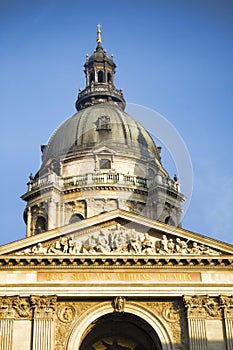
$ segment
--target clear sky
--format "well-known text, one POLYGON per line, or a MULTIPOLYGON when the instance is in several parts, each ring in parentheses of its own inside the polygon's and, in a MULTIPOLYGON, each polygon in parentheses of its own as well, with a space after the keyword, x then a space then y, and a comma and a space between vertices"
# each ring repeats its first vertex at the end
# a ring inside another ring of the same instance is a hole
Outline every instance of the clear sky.
POLYGON ((74 105, 79 87, 84 88, 85 84, 83 70, 86 52, 92 53, 96 45, 96 23, 102 23, 103 46, 109 54, 114 53, 114 59, 117 65, 116 86, 123 89, 126 101, 142 105, 158 112, 171 122, 183 139, 189 151, 193 163, 194 187, 190 205, 183 220, 183 227, 229 243, 233 243, 233 160, 232 156, 233 146, 232 128, 233 92, 233 2, 225 0, 163 0, 125 1, 33 0, 0 0, 0 64, 1 166, 1 227, 0 244, 26 237, 22 216, 25 205, 20 197, 26 190, 29 173, 35 173, 40 165, 40 144, 46 144, 51 134, 60 123, 75 112, 74 105))

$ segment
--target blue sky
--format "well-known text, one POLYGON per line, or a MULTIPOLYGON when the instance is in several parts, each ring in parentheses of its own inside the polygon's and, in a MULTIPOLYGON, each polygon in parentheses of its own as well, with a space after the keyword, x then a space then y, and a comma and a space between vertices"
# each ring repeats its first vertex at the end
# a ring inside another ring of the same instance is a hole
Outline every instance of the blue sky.
MULTIPOLYGON (((225 0, 219 1, 195 0, 128 1, 74 1, 0 0, 0 49, 1 55, 0 66, 1 160, 1 227, 0 244, 23 238, 26 234, 22 216, 25 205, 20 197, 26 190, 29 172, 35 173, 40 165, 40 144, 46 144, 51 134, 60 123, 75 112, 74 105, 79 87, 84 88, 83 65, 86 53, 92 54, 96 44, 96 23, 102 23, 103 46, 109 54, 114 53, 114 59, 117 65, 116 86, 123 89, 126 101, 142 105, 159 112, 173 124, 183 139, 189 151, 193 163, 194 184, 192 200, 183 221, 183 227, 229 243, 233 243, 232 227, 233 223, 233 163, 231 153, 233 149, 232 127, 233 91, 233 2, 225 0)), ((166 157, 162 164, 172 173, 171 165, 165 163, 166 157)))

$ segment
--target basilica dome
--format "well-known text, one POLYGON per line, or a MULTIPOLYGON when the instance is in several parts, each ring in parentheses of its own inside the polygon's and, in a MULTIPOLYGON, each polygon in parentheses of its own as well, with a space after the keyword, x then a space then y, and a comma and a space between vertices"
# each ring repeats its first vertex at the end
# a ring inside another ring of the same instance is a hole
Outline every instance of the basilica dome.
POLYGON ((101 44, 100 30, 98 27, 97 47, 91 56, 86 55, 84 69, 86 84, 83 90, 79 90, 75 105, 77 110, 75 114, 63 122, 54 132, 47 145, 42 145, 42 164, 39 170, 35 175, 31 174, 28 183, 28 191, 21 197, 28 203, 25 212, 25 221, 27 225, 27 236, 29 236, 92 217, 100 214, 118 209, 132 212, 167 223, 180 224, 181 211, 180 204, 185 198, 179 192, 179 186, 176 179, 172 180, 161 164, 160 151, 146 129, 137 121, 125 112, 125 102, 122 90, 115 87, 115 73, 116 65, 113 60, 113 56, 109 57, 101 44))
POLYGON ((160 157, 159 152, 152 138, 142 125, 117 106, 110 103, 102 103, 83 109, 65 121, 54 133, 44 151, 42 167, 52 160, 60 160, 75 154, 78 154, 98 148, 106 146, 117 152, 124 154, 133 155, 139 157, 149 157, 160 162, 160 157))

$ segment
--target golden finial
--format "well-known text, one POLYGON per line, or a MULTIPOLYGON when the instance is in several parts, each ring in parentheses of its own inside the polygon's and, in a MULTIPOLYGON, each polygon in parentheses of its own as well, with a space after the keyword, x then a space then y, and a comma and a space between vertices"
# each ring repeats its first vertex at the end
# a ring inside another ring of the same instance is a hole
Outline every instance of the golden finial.
POLYGON ((96 40, 98 44, 101 44, 102 43, 101 34, 101 26, 99 23, 97 26, 98 30, 97 31, 97 40, 96 40))

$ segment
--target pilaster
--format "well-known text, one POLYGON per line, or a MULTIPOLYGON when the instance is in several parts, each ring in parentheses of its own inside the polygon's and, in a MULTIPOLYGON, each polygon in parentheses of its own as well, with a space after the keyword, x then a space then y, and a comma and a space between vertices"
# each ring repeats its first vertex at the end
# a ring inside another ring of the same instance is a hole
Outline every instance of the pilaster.
POLYGON ((205 311, 202 306, 203 297, 199 296, 185 296, 184 298, 184 302, 187 309, 188 328, 189 336, 189 343, 190 349, 188 350, 207 350, 207 338, 205 320, 205 311))
POLYGON ((13 329, 14 315, 14 311, 12 305, 12 298, 8 297, 1 297, 0 300, 0 349, 3 350, 12 350, 13 342, 13 329))
POLYGON ((27 229, 26 236, 29 237, 31 236, 32 218, 31 208, 32 207, 28 206, 27 211, 27 229))
POLYGON ((227 346, 227 350, 233 350, 233 296, 220 296, 220 300, 221 306, 223 310, 223 315, 225 331, 226 342, 227 346))
POLYGON ((56 298, 55 296, 31 296, 31 302, 34 309, 33 331, 33 335, 32 350, 51 350, 53 346, 54 320, 53 320, 56 298))

